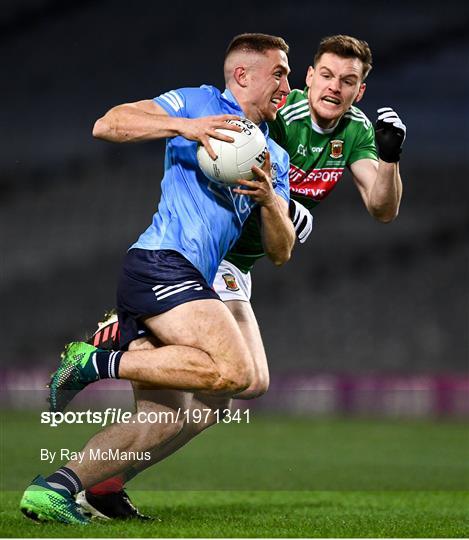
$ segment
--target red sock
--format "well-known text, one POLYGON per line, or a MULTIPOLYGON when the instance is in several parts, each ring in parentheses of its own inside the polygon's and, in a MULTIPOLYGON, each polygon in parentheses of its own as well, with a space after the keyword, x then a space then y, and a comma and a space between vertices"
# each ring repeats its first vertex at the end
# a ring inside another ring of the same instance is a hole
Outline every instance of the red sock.
POLYGON ((110 493, 114 493, 118 492, 122 490, 125 482, 123 476, 120 475, 110 478, 91 487, 87 491, 94 495, 105 495, 110 493))

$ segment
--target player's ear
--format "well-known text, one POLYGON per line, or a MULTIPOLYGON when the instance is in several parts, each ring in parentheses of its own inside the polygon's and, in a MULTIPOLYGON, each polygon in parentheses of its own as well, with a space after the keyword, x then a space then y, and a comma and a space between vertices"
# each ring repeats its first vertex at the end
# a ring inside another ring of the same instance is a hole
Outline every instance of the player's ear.
POLYGON ((307 71, 306 78, 306 84, 308 88, 311 86, 313 74, 314 74, 314 70, 313 66, 309 66, 307 71))
POLYGON ((239 66, 234 69, 234 71, 233 76, 239 86, 243 87, 243 88, 247 86, 247 71, 245 67, 243 66, 239 66))
POLYGON ((355 97, 354 103, 358 103, 362 98, 366 89, 366 83, 361 83, 359 91, 356 98, 355 97))

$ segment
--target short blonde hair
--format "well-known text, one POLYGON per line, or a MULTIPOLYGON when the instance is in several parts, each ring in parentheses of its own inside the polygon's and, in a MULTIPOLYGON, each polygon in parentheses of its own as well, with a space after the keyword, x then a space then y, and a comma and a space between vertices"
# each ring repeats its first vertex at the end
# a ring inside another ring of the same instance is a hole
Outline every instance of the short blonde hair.
POLYGON ((289 52, 289 46, 282 37, 259 33, 244 33, 234 37, 228 46, 225 55, 225 59, 234 51, 256 52, 263 53, 270 50, 280 50, 288 54, 289 52))

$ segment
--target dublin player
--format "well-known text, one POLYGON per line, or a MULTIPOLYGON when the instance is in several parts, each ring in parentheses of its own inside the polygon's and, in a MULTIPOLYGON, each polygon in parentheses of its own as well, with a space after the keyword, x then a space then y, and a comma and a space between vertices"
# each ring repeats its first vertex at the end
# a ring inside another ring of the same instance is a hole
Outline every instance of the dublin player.
MULTIPOLYGON (((368 212, 380 222, 390 222, 397 216, 402 193, 402 186, 398 164, 406 129, 396 113, 389 107, 379 109, 375 129, 364 113, 354 105, 361 100, 365 91, 365 80, 371 68, 371 53, 367 43, 349 36, 337 35, 323 39, 314 58, 314 65, 308 68, 305 90, 292 90, 281 108, 275 121, 270 124, 270 134, 290 154, 290 215, 293 221, 299 242, 304 243, 312 230, 312 216, 310 211, 329 195, 339 182, 346 166, 350 169, 352 176, 368 212)), ((214 282, 215 289, 234 315, 255 359, 256 372, 251 385, 235 397, 247 399, 259 396, 267 391, 269 380, 268 366, 258 326, 250 303, 251 285, 250 270, 257 259, 263 256, 262 241, 256 214, 252 214, 244 227, 242 236, 221 264, 214 282)), ((137 464, 125 474, 111 479, 80 495, 79 499, 87 509, 109 517, 138 517, 137 511, 129 504, 123 489, 123 483, 150 464, 137 464)), ((184 431, 162 450, 155 449, 151 464, 159 461, 185 444, 196 434, 209 425, 209 423, 184 431)), ((113 344, 112 335, 117 336, 117 327, 110 318, 94 336, 95 344, 113 344)))
POLYGON ((84 447, 82 460, 75 457, 48 477, 37 476, 26 489, 20 503, 22 513, 33 519, 85 524, 89 522, 77 506, 73 495, 130 468, 139 453, 164 446, 190 427, 178 415, 188 401, 201 405, 207 401, 215 408, 225 409, 230 397, 248 386, 253 372, 253 358, 237 323, 211 286, 221 260, 240 235, 243 223, 255 206, 259 205, 268 253, 277 265, 288 261, 295 241, 295 232, 288 215, 289 190, 287 153, 269 137, 266 122, 276 117, 278 104, 289 91, 288 46, 282 38, 261 34, 245 34, 232 39, 224 59, 225 92, 207 85, 196 88, 182 88, 162 94, 156 98, 113 107, 95 123, 93 132, 96 137, 120 143, 166 138, 166 157, 159 204, 150 225, 130 248, 125 258, 118 286, 118 304, 122 351, 107 351, 79 342, 68 345, 50 384, 50 404, 53 411, 63 410, 74 396, 89 384, 104 378, 120 378, 132 381, 137 412, 167 413, 158 423, 139 422, 138 414, 126 424, 114 424, 95 434, 84 447), (215 130, 229 125, 226 120, 242 117, 250 119, 264 131, 268 150, 263 168, 252 166, 256 181, 241 180, 244 189, 211 184, 198 165, 196 154, 200 142, 212 156, 209 136, 232 140, 215 130), (111 450, 120 459, 105 459, 111 450))

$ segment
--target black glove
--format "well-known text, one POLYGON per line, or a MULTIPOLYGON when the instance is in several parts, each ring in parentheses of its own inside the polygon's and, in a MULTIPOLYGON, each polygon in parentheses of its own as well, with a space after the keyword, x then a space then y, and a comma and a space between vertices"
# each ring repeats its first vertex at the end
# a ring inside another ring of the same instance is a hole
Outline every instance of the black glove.
POLYGON ((402 148, 406 135, 406 127, 402 122, 396 112, 390 107, 378 108, 378 117, 375 126, 375 137, 379 158, 384 161, 390 163, 394 163, 399 161, 402 148))
POLYGON ((296 235, 300 243, 304 243, 307 239, 312 231, 313 225, 313 217, 306 207, 300 203, 290 198, 289 207, 289 215, 293 223, 296 235))

